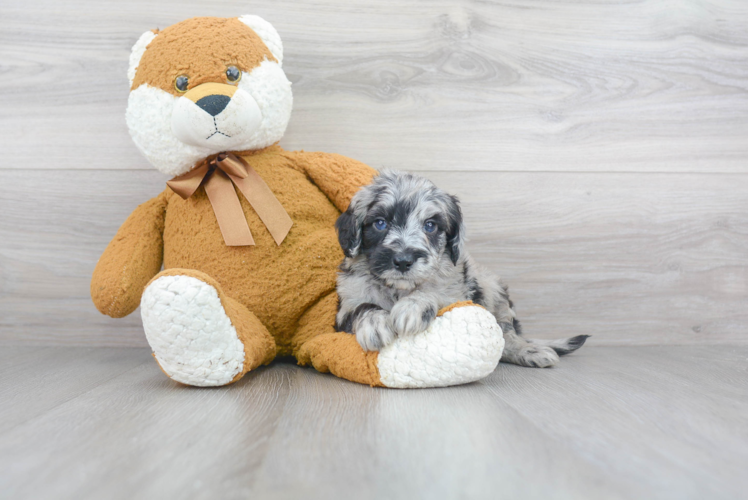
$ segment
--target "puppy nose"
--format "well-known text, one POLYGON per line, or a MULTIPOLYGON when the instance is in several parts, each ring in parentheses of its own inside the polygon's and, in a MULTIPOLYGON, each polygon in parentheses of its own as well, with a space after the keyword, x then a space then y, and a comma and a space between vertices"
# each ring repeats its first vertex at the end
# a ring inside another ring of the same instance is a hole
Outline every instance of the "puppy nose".
POLYGON ((405 272, 411 267, 415 260, 413 254, 405 253, 403 254, 398 254, 393 257, 393 262, 400 272, 405 272))
POLYGON ((195 104, 212 116, 216 116, 224 110, 232 98, 225 95, 209 95, 197 100, 195 104))

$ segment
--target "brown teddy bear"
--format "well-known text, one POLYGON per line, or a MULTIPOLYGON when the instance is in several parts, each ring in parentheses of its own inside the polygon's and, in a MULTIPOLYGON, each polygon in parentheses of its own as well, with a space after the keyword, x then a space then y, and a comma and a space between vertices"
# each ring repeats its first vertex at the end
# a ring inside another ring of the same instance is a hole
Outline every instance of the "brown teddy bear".
POLYGON ((370 182, 376 172, 360 162, 335 154, 285 151, 278 144, 289 121, 292 105, 291 85, 281 68, 283 54, 281 41, 273 26, 255 15, 236 18, 193 18, 164 29, 145 32, 133 47, 128 74, 131 88, 126 116, 131 136, 141 151, 158 170, 173 177, 160 195, 136 208, 102 254, 92 277, 91 294, 97 309, 112 317, 125 317, 140 305, 145 333, 160 367, 172 379, 192 386, 226 385, 277 356, 295 355, 299 363, 357 382, 380 386, 417 387, 462 383, 480 378, 493 370, 501 354, 501 333, 491 315, 475 306, 453 309, 434 322, 432 335, 444 339, 451 335, 445 353, 469 346, 476 354, 457 363, 437 350, 428 353, 408 339, 396 342, 389 353, 364 352, 352 335, 334 331, 336 268, 343 258, 333 225, 359 187, 370 182), (470 324, 474 331, 468 344, 463 340, 470 324))

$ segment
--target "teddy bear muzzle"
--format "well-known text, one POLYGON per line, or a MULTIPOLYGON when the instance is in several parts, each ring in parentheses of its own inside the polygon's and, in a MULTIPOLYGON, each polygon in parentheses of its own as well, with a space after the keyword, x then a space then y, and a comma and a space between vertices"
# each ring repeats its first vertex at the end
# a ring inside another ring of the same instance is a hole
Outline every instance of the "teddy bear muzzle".
POLYGON ((217 83, 204 83, 191 89, 178 99, 172 115, 172 130, 176 138, 186 144, 218 150, 232 149, 246 142, 260 127, 262 118, 259 106, 250 94, 236 86, 217 83))

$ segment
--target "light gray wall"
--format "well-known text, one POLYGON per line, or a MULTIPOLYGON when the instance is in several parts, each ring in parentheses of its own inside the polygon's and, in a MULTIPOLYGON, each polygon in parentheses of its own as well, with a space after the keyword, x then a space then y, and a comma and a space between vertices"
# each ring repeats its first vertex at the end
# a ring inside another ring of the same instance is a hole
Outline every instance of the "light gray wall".
POLYGON ((417 170, 462 198, 474 256, 506 277, 528 336, 547 337, 585 333, 601 344, 748 342, 748 21, 748 3, 741 0, 681 1, 397 1, 332 0, 315 2, 145 1, 5 1, 0 9, 0 342, 102 345, 145 345, 138 313, 120 321, 101 316, 89 301, 88 282, 97 258, 133 207, 162 190, 166 178, 152 169, 131 142, 123 120, 128 92, 126 73, 129 49, 143 31, 198 15, 234 16, 246 13, 260 14, 275 25, 285 42, 284 68, 294 84, 295 110, 283 147, 343 153, 374 166, 417 170))

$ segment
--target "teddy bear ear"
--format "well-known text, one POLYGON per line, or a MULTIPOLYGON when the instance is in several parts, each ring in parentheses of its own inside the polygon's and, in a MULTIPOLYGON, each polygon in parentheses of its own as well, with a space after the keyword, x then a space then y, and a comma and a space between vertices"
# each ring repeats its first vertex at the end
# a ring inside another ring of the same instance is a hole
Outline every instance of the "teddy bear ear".
POLYGON ((144 53, 148 45, 157 35, 157 31, 154 30, 148 31, 142 34, 132 48, 129 60, 128 77, 130 86, 132 86, 136 73, 137 68, 144 53))
POLYGON ((283 53, 283 48, 281 39, 278 33, 272 25, 267 21, 256 15, 244 15, 239 18, 239 20, 251 28, 263 41, 280 65, 282 65, 283 53))

